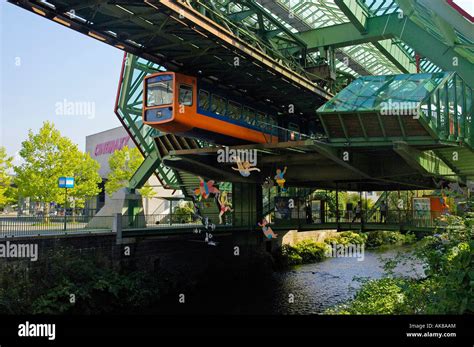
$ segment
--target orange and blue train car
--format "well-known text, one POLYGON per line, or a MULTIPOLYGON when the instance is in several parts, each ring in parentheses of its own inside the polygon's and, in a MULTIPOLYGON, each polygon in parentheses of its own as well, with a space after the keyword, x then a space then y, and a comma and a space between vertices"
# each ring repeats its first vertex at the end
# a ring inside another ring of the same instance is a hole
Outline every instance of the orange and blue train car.
MULTIPOLYGON (((226 145, 250 143, 273 143, 281 141, 282 137, 276 115, 266 113, 253 103, 241 96, 198 78, 174 72, 160 72, 145 77, 144 85, 143 122, 165 133, 172 133, 183 136, 197 138, 212 142, 226 145)), ((300 129, 298 124, 290 123, 291 129, 298 133, 300 129)))

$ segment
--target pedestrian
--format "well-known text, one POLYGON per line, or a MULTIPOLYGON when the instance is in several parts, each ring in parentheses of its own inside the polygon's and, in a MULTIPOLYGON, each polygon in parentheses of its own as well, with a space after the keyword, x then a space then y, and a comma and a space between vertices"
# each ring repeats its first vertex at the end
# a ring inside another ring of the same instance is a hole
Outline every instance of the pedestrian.
POLYGON ((381 203, 380 208, 380 223, 386 223, 387 217, 388 207, 384 199, 381 203))
POLYGON ((359 201, 356 206, 355 210, 355 214, 353 220, 352 218, 352 223, 354 223, 356 219, 359 219, 360 222, 362 222, 362 201, 359 201))
POLYGON ((312 208, 310 204, 311 203, 307 203, 305 208, 306 216, 306 223, 308 224, 312 224, 313 222, 312 212, 312 208))

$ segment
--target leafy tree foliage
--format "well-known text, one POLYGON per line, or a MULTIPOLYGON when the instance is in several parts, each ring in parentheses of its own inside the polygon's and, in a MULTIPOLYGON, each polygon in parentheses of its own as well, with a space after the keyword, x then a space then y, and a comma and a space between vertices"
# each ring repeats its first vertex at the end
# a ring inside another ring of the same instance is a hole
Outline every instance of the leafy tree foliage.
MULTIPOLYGON (((115 151, 109 158, 109 166, 111 170, 105 185, 105 190, 108 195, 112 195, 117 191, 128 186, 130 180, 143 161, 143 156, 137 148, 130 148, 125 146, 120 150, 115 151)), ((138 190, 142 196, 150 198, 155 195, 153 188, 146 183, 142 188, 138 190)))
POLYGON ((12 202, 12 198, 11 177, 9 174, 9 171, 12 167, 12 159, 14 158, 8 156, 4 147, 0 147, 0 207, 4 206, 11 202, 12 202))
POLYGON ((85 200, 100 193, 98 185, 102 179, 98 173, 99 165, 96 161, 92 160, 88 154, 82 153, 70 139, 62 136, 53 123, 45 122, 37 134, 30 130, 28 135, 28 139, 22 143, 22 147, 19 154, 23 158, 24 163, 15 168, 16 176, 15 181, 21 196, 29 197, 36 201, 43 202, 45 207, 45 214, 49 213, 49 203, 54 202, 61 204, 65 203, 64 189, 58 188, 58 179, 62 176, 75 177, 75 187, 68 190, 68 195, 80 205, 84 204, 85 200))

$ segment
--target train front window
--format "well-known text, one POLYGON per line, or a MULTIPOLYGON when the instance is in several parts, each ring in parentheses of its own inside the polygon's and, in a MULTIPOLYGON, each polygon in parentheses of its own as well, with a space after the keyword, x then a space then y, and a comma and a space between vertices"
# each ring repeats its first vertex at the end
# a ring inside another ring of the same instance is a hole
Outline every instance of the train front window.
POLYGON ((147 92, 147 101, 146 106, 150 107, 171 104, 173 100, 173 75, 160 75, 155 77, 147 79, 147 86, 146 84, 147 92))
POLYGON ((179 100, 178 100, 180 105, 188 106, 192 106, 193 102, 193 91, 192 86, 184 85, 180 85, 179 90, 179 100))

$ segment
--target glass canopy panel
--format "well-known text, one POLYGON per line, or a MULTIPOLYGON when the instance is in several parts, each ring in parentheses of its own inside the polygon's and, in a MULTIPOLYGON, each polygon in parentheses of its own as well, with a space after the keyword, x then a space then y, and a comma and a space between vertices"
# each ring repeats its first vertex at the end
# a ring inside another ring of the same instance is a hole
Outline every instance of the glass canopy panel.
POLYGON ((436 73, 434 74, 412 74, 381 76, 366 76, 360 77, 339 93, 334 98, 318 109, 318 113, 335 112, 348 112, 379 111, 388 104, 402 106, 414 109, 434 91, 443 79, 449 75, 449 73, 436 73))

